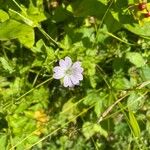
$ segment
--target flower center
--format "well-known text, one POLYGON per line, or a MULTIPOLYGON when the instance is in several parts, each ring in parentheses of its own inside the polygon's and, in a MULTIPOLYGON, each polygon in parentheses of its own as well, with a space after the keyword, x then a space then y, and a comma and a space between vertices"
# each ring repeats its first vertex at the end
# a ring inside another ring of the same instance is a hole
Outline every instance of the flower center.
POLYGON ((74 69, 70 68, 66 70, 66 74, 68 75, 72 75, 73 74, 73 70, 74 69))

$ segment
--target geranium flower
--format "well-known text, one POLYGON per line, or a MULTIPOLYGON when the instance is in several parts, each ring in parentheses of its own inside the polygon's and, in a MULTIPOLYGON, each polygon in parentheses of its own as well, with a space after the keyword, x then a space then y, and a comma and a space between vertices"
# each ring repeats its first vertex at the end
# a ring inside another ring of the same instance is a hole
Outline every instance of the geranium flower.
POLYGON ((79 85, 79 83, 82 79, 83 81, 83 74, 82 76, 83 70, 83 68, 81 66, 81 62, 78 61, 74 63, 72 63, 72 61, 70 57, 65 57, 64 61, 62 58, 59 62, 59 66, 54 67, 53 72, 54 70, 54 73, 53 78, 56 79, 63 79, 63 83, 64 87, 74 87, 75 85, 79 85))

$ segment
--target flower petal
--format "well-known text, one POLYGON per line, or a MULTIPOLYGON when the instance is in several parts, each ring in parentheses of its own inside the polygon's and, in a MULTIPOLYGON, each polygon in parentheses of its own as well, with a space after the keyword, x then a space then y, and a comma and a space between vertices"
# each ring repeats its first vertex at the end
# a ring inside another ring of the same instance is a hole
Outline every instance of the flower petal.
POLYGON ((79 85, 79 81, 78 78, 77 78, 73 75, 71 75, 70 78, 73 84, 75 85, 79 85))
POLYGON ((71 58, 67 56, 68 57, 65 57, 64 61, 62 58, 59 62, 60 67, 61 67, 66 70, 70 67, 71 67, 72 63, 72 62, 71 58))
POLYGON ((70 77, 69 76, 65 76, 64 79, 64 87, 73 87, 74 86, 72 82, 71 81, 70 77))
POLYGON ((76 62, 72 65, 72 67, 75 72, 82 73, 83 72, 83 68, 81 66, 81 62, 78 61, 76 62))
POLYGON ((81 66, 81 62, 80 61, 76 61, 73 65, 73 67, 80 67, 81 66))
POLYGON ((62 58, 59 62, 60 67, 65 68, 66 68, 66 64, 67 65, 65 61, 64 61, 62 58))
POLYGON ((55 73, 54 72, 53 78, 55 79, 59 79, 63 78, 65 74, 63 74, 65 73, 60 71, 55 73))
POLYGON ((55 66, 53 70, 56 74, 58 72, 62 72, 63 70, 63 68, 59 66, 56 66, 56 68, 55 66))
POLYGON ((72 62, 71 58, 67 56, 66 58, 65 56, 65 64, 66 62, 68 69, 70 66, 71 68, 72 62))
POLYGON ((83 80, 83 75, 81 73, 77 73, 73 75, 76 79, 77 80, 83 80))

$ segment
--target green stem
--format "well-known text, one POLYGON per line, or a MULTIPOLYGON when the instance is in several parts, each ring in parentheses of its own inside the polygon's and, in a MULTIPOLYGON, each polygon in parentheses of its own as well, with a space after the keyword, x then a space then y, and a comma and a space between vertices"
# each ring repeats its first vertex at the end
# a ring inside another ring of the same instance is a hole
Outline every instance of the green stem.
POLYGON ((121 39, 113 34, 109 32, 105 32, 105 33, 114 38, 121 42, 131 46, 135 45, 136 44, 129 43, 121 39))
MULTIPOLYGON (((19 13, 14 10, 11 9, 9 10, 15 13, 21 17, 26 24, 32 27, 37 27, 40 31, 47 39, 51 41, 56 45, 61 48, 65 48, 64 47, 61 43, 57 42, 49 35, 43 30, 39 24, 36 24, 31 20, 23 15, 19 13)), ((21 11, 25 14, 26 14, 26 13, 15 0, 12 0, 21 11)))
MULTIPOLYGON (((19 100, 27 95, 36 89, 48 82, 53 79, 52 77, 39 84, 33 88, 22 95, 16 99, 15 104, 21 103, 19 101, 19 100)), ((4 109, 8 108, 11 104, 12 103, 9 103, 4 106, 6 107, 2 109, 4 109)))
POLYGON ((18 98, 16 99, 16 103, 17 102, 22 98, 29 94, 30 93, 34 90, 38 88, 51 80, 53 79, 51 78, 48 79, 43 82, 39 84, 35 87, 25 93, 18 98))
POLYGON ((61 130, 63 126, 64 127, 75 119, 77 119, 80 115, 81 117, 84 113, 88 112, 88 109, 89 111, 92 107, 93 109, 93 107, 95 104, 91 106, 80 113, 76 116, 72 118, 67 122, 63 124, 62 125, 62 126, 56 129, 44 137, 42 138, 37 142, 36 142, 25 150, 30 149, 34 146, 38 144, 43 141, 49 137, 53 134, 60 130, 60 128, 61 130))
POLYGON ((57 42, 48 34, 40 27, 40 25, 37 26, 37 27, 42 34, 49 40, 50 40, 56 45, 61 48, 65 47, 61 44, 62 43, 57 42))

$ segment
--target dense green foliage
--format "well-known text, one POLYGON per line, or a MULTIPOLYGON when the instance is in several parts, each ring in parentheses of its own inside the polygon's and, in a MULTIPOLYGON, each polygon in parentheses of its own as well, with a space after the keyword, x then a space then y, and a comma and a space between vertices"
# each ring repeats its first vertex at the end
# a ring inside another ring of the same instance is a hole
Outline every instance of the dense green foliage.
POLYGON ((143 1, 133 0, 35 0, 0 0, 0 102, 0 150, 24 150, 28 149, 39 150, 96 150, 150 150, 150 97, 149 95, 150 87, 150 18, 146 15, 150 9, 150 3, 146 3, 146 9, 140 10, 138 5, 143 1), (84 78, 80 85, 73 88, 65 88, 59 80, 53 79, 53 68, 58 64, 58 60, 67 56, 71 57, 73 61, 81 60, 84 71, 84 78))

